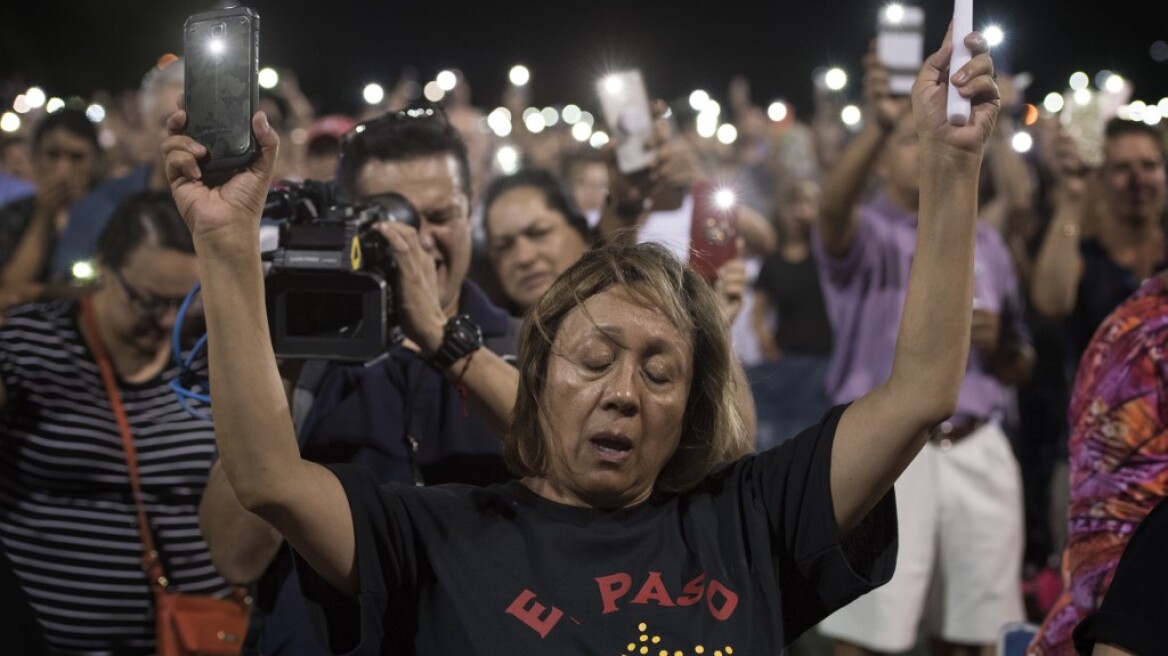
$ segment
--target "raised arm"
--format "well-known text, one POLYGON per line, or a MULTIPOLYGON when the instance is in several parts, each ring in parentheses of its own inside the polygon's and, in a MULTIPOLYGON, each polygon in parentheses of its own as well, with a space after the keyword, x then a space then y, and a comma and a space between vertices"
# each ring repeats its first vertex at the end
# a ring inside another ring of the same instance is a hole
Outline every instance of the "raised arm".
POLYGON ((1087 185, 1077 147, 1069 135, 1063 130, 1056 138, 1053 159, 1050 165, 1055 177, 1055 185, 1052 195, 1054 213, 1048 225, 1036 259, 1030 290, 1032 303, 1038 312, 1051 319, 1062 319, 1074 310, 1078 288, 1083 272, 1083 263, 1079 248, 1081 227, 1087 200, 1087 185))
POLYGON ((262 112, 253 117, 252 129, 261 148, 261 156, 247 170, 237 174, 219 188, 205 186, 197 161, 206 149, 181 133, 187 116, 180 110, 167 121, 171 136, 163 144, 167 177, 177 204, 192 233, 199 261, 207 325, 216 439, 222 466, 240 504, 275 527, 320 575, 341 592, 354 597, 357 591, 354 530, 346 496, 338 480, 326 468, 301 460, 269 335, 264 298, 264 284, 259 247, 259 219, 278 150, 278 137, 262 112))
POLYGON ((930 429, 954 413, 969 353, 978 176, 982 154, 999 110, 998 92, 984 39, 975 32, 964 40, 976 56, 951 78, 964 96, 972 99, 971 122, 959 128, 946 123, 947 78, 951 47, 948 34, 943 47, 927 59, 913 88, 913 110, 920 142, 921 176, 917 241, 890 379, 851 405, 840 420, 832 455, 830 484, 839 533, 844 536, 875 506, 927 441, 930 429))
POLYGON ((878 58, 874 47, 865 57, 864 92, 869 120, 863 129, 843 152, 826 177, 822 188, 819 227, 820 234, 825 251, 832 257, 841 258, 849 252, 858 224, 857 208, 881 151, 896 125, 910 109, 906 99, 891 96, 889 90, 889 74, 878 58))

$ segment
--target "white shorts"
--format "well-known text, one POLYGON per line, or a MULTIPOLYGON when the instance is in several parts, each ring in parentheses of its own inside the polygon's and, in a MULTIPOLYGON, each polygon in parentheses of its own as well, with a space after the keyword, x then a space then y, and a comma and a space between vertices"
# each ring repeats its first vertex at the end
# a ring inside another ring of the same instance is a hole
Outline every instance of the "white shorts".
POLYGON ((1020 583, 1024 528, 1020 471, 1006 436, 992 421, 947 448, 930 441, 895 483, 899 530, 899 548, 895 574, 889 582, 823 620, 819 628, 822 635, 881 652, 902 652, 914 647, 920 621, 925 620, 929 634, 955 644, 995 644, 1001 626, 1025 618, 1020 583))

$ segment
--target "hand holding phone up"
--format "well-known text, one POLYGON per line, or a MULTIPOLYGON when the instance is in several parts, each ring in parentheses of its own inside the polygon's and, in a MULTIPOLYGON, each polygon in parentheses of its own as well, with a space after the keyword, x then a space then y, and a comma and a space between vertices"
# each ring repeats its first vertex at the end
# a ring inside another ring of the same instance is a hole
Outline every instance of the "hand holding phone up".
POLYGON ((186 133, 206 148, 207 152, 200 164, 204 173, 237 171, 246 167, 256 156, 256 141, 251 130, 251 120, 258 107, 258 58, 259 16, 247 7, 236 7, 191 15, 184 24, 184 92, 187 115, 186 133))

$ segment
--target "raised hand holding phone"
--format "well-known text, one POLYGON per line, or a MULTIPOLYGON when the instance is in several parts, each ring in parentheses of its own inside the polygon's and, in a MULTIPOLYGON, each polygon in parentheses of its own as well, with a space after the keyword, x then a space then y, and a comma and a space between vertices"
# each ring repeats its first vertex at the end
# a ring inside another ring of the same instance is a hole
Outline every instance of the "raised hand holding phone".
POLYGON ((654 140, 654 123, 644 82, 640 70, 633 69, 610 74, 600 79, 596 85, 606 123, 616 140, 616 159, 620 172, 627 173, 648 169, 655 163, 654 140))
MULTIPOLYGON (((972 55, 965 43, 965 38, 972 30, 973 0, 955 0, 954 14, 951 31, 952 47, 949 69, 951 75, 958 71, 971 59, 972 55)), ((949 123, 956 126, 962 126, 969 122, 971 107, 970 100, 960 95, 955 85, 950 84, 947 103, 949 123)))
POLYGON ((205 147, 207 151, 199 165, 204 173, 237 171, 247 167, 257 154, 257 144, 251 129, 251 120, 258 107, 258 60, 259 16, 246 6, 193 14, 184 23, 184 96, 187 115, 186 133, 205 147))
POLYGON ((905 96, 910 94, 923 59, 924 49, 924 11, 919 7, 890 4, 881 11, 878 22, 877 54, 881 63, 888 69, 888 90, 892 95, 905 96))

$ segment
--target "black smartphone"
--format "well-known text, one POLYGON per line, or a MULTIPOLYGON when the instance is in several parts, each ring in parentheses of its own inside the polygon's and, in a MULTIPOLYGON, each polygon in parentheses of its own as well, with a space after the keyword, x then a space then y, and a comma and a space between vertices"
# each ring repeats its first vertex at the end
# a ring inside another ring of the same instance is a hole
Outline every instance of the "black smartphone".
POLYGON ((204 172, 232 171, 244 168, 256 157, 258 146, 251 129, 251 120, 258 107, 258 62, 259 16, 249 7, 236 7, 194 14, 184 23, 185 106, 188 118, 185 132, 207 148, 208 153, 199 164, 204 172))

